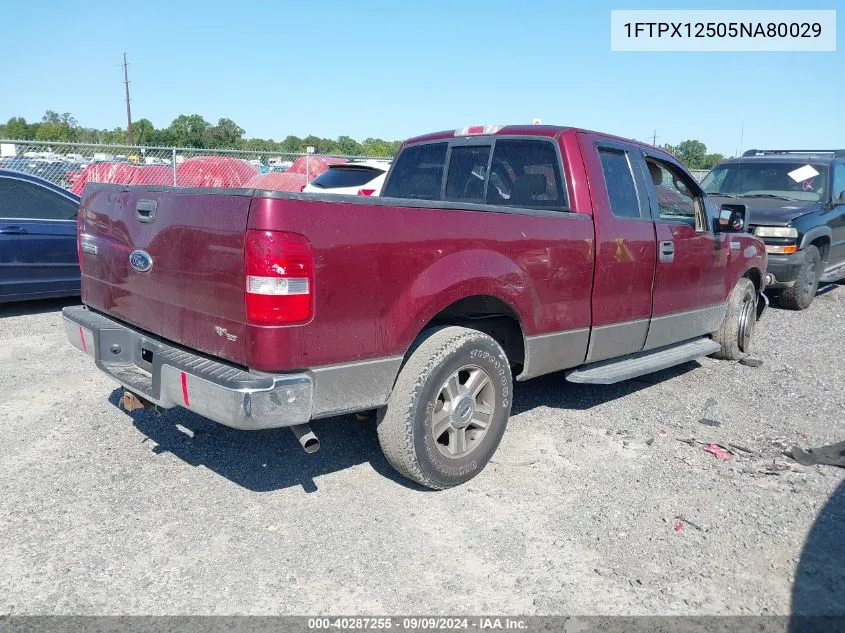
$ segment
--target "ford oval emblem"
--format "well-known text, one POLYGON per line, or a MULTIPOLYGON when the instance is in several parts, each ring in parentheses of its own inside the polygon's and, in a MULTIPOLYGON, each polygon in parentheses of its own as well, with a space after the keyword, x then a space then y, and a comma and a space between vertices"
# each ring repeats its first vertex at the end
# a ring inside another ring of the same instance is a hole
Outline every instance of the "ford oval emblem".
POLYGON ((130 265, 138 272, 146 272, 150 271, 153 265, 152 257, 146 251, 140 250, 131 251, 129 258, 130 265))

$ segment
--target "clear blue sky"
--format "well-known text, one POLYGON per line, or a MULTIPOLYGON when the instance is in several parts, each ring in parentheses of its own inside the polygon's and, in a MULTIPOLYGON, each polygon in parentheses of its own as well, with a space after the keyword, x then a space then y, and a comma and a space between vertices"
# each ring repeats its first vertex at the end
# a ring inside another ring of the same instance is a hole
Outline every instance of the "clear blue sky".
POLYGON ((289 1, 143 0, 136 2, 54 0, 3 3, 4 29, 0 73, 0 122, 18 114, 37 121, 46 109, 72 113, 84 127, 125 126, 121 55, 128 52, 134 119, 147 118, 161 128, 179 114, 199 113, 213 123, 220 117, 232 118, 252 136, 282 139, 288 134, 396 139, 478 123, 528 123, 535 116, 547 123, 580 126, 645 140, 656 128, 660 144, 698 137, 713 151, 731 154, 738 148, 741 124, 745 122, 744 147, 845 147, 845 6, 834 0, 804 6, 796 0, 760 2, 710 2, 704 6, 715 9, 838 9, 839 50, 834 53, 610 53, 610 9, 704 8, 684 1, 658 2, 451 0, 377 2, 366 0, 289 1))

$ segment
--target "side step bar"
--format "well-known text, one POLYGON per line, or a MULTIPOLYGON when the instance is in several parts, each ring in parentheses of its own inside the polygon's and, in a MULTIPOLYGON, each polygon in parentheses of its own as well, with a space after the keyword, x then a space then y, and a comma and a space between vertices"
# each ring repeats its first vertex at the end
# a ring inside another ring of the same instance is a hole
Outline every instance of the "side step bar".
POLYGON ((590 384, 611 384, 641 376, 710 355, 719 350, 721 346, 710 338, 700 338, 652 350, 644 351, 614 359, 588 364, 569 372, 565 377, 570 382, 590 384))
POLYGON ((820 278, 820 283, 834 283, 845 277, 845 262, 837 265, 824 271, 820 278))

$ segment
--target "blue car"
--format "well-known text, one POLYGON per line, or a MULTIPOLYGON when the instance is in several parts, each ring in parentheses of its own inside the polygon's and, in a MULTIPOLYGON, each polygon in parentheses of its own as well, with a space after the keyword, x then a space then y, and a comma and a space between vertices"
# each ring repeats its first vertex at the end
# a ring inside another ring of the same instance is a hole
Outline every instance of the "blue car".
POLYGON ((16 171, 0 169, 0 303, 4 302, 80 295, 80 275, 77 250, 76 223, 80 200, 77 196, 42 178, 16 171))

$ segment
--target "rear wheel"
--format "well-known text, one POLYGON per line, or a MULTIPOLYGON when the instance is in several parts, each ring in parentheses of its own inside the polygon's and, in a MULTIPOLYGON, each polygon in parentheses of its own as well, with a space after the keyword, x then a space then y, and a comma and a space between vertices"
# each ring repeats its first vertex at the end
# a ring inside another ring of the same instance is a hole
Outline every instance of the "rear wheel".
POLYGON ((399 473, 431 489, 443 489, 464 483, 479 473, 487 464, 501 441, 510 412, 512 395, 512 376, 507 358, 499 343, 485 334, 468 328, 449 326, 426 333, 403 367, 386 407, 379 412, 377 429, 379 441, 386 458, 399 473))
POLYGON ((751 279, 743 278, 738 281, 730 296, 724 320, 719 330, 712 335, 713 340, 720 344, 721 349, 713 355, 717 358, 729 360, 739 360, 749 353, 751 347, 754 328, 756 324, 757 292, 751 279))
POLYGON ((794 310, 802 310, 807 308, 812 302, 816 294, 822 271, 822 265, 820 253, 816 246, 812 245, 803 250, 804 257, 798 278, 793 286, 782 291, 777 299, 782 307, 794 310))

